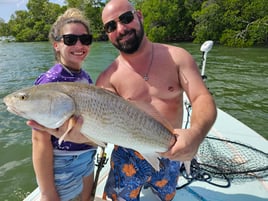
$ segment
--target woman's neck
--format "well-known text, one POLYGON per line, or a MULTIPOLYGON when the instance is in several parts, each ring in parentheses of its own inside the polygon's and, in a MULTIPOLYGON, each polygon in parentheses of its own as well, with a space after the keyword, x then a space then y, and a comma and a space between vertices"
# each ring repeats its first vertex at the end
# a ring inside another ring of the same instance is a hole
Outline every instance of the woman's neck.
POLYGON ((81 71, 81 69, 78 69, 70 67, 66 65, 61 62, 60 63, 63 67, 64 69, 68 71, 68 72, 72 74, 73 73, 80 73, 81 71))

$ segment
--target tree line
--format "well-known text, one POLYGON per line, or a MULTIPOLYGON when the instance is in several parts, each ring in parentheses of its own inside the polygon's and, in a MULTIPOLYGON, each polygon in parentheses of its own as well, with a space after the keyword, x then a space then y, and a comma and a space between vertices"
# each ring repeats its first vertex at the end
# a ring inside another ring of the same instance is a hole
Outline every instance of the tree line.
MULTIPOLYGON (((197 43, 201 43, 207 40, 212 40, 222 45, 233 47, 268 46, 268 8, 266 0, 131 0, 136 8, 142 11, 144 18, 144 28, 148 36, 152 41, 163 42, 174 42, 191 41, 197 43)), ((19 10, 12 14, 10 19, 6 24, 0 17, 0 36, 14 36, 17 41, 47 41, 50 28, 59 15, 63 13, 68 7, 76 7, 83 11, 85 15, 89 20, 93 34, 94 40, 108 40, 103 28, 101 17, 101 13, 106 1, 101 0, 66 0, 63 6, 48 1, 50 0, 29 0, 27 4, 27 10, 19 10)))

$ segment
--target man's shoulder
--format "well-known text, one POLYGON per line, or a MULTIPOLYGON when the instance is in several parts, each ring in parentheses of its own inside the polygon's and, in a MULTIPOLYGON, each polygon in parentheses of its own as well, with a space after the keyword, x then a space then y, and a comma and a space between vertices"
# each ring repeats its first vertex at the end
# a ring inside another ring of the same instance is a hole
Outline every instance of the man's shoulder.
POLYGON ((186 50, 178 45, 167 44, 161 43, 154 43, 155 49, 161 53, 162 54, 164 54, 166 52, 168 54, 173 54, 187 52, 186 50))
POLYGON ((102 71, 100 75, 104 74, 102 75, 108 75, 114 73, 118 68, 120 64, 118 58, 117 58, 108 66, 107 67, 107 68, 102 71))

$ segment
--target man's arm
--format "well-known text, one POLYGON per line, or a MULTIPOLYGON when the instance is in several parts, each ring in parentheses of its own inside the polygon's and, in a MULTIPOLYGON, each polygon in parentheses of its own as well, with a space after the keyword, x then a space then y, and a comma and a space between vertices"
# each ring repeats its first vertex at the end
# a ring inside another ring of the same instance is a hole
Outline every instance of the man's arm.
POLYGON ((207 134, 214 122, 216 117, 216 111, 214 101, 208 96, 202 95, 195 100, 192 104, 191 124, 190 128, 186 129, 175 129, 174 132, 177 136, 177 140, 175 144, 170 148, 170 150, 161 156, 166 157, 172 160, 187 161, 191 160, 196 154, 198 150, 199 146, 207 134))
POLYGON ((204 83, 201 77, 200 73, 196 64, 194 60, 190 54, 184 50, 181 49, 178 56, 177 54, 178 62, 178 73, 180 82, 183 89, 187 95, 192 107, 191 119, 190 128, 186 129, 177 129, 174 131, 177 135, 177 142, 171 147, 169 151, 162 155, 173 160, 177 160, 184 161, 190 160, 194 157, 198 150, 199 145, 203 140, 212 126, 216 118, 217 112, 215 103, 213 98, 204 83))

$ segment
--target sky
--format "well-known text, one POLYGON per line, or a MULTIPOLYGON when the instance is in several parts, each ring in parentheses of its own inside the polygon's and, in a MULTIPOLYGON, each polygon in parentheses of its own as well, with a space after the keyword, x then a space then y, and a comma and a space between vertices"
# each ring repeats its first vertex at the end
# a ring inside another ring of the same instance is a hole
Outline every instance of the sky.
MULTIPOLYGON (((5 19, 3 20, 7 23, 9 20, 12 14, 14 14, 16 10, 27 10, 26 3, 27 5, 28 0, 0 0, 0 18, 5 19)), ((50 2, 56 3, 62 5, 63 5, 64 1, 65 0, 50 0, 50 2)))

